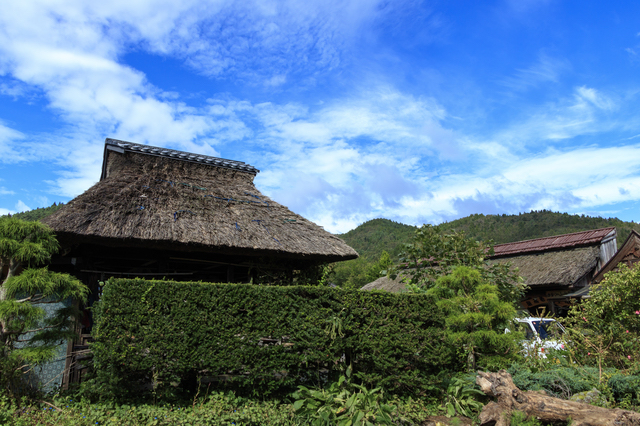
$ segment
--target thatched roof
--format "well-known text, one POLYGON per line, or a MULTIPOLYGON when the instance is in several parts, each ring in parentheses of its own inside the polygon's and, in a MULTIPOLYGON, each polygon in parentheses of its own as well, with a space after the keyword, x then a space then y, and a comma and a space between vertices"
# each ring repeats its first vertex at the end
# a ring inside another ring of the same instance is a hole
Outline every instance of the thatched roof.
POLYGON ((568 286, 573 284, 587 274, 594 270, 597 265, 599 257, 599 246, 592 246, 530 254, 504 258, 491 258, 488 263, 511 263, 513 267, 518 268, 520 274, 524 279, 526 284, 530 286, 564 285, 568 286))
POLYGON ((388 291, 394 293, 400 293, 405 291, 405 283, 401 281, 401 277, 402 276, 398 275, 395 280, 385 276, 378 279, 361 287, 361 290, 367 290, 365 291, 376 290, 383 290, 388 291))
POLYGON ((253 180, 258 170, 244 163, 108 139, 106 140, 101 181, 43 221, 50 225, 59 237, 76 242, 88 242, 115 246, 166 247, 175 250, 209 251, 248 255, 268 255, 315 260, 335 261, 357 258, 357 253, 340 239, 260 193, 254 185, 253 180))

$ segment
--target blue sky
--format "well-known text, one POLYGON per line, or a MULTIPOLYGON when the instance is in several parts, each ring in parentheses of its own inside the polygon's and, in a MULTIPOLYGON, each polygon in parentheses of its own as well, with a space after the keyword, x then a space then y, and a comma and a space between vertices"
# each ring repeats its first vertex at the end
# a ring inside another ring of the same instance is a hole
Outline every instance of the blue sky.
POLYGON ((244 161, 260 169, 255 185, 264 193, 333 232, 344 232, 370 219, 384 217, 408 224, 441 223, 474 213, 507 214, 544 209, 639 221, 640 201, 640 2, 564 1, 555 0, 437 1, 314 0, 294 1, 115 0, 95 3, 81 0, 5 0, 0 8, 0 215, 67 201, 99 180, 104 138, 108 137, 244 161))

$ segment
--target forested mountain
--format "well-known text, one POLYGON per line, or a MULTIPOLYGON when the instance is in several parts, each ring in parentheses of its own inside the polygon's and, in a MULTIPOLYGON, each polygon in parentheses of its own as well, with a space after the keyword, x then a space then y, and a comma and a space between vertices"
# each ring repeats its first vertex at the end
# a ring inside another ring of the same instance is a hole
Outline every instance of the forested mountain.
POLYGON ((359 253, 360 256, 371 260, 377 260, 384 250, 394 259, 403 250, 403 244, 408 243, 415 232, 416 227, 395 222, 388 219, 373 219, 344 234, 337 235, 342 239, 359 253))
POLYGON ((466 236, 482 241, 493 239, 496 244, 525 240, 609 227, 616 227, 618 247, 625 241, 632 229, 640 232, 640 224, 633 222, 625 222, 616 218, 591 217, 583 215, 570 215, 566 213, 560 213, 543 210, 516 215, 492 215, 474 214, 439 226, 446 231, 464 232, 466 236))
MULTIPOLYGON (((464 232, 466 236, 482 241, 494 240, 496 244, 518 241, 614 226, 617 228, 617 241, 619 248, 633 229, 640 232, 640 224, 633 222, 625 222, 615 218, 609 219, 579 215, 571 215, 543 210, 516 215, 490 215, 476 214, 439 225, 446 232, 464 232)), ((392 261, 396 261, 405 244, 411 242, 416 227, 402 224, 386 219, 373 219, 346 233, 338 236, 355 249, 362 258, 335 264, 333 282, 340 286, 358 288, 378 277, 374 275, 385 269, 379 265, 382 252, 386 251, 390 256, 392 261)))
POLYGON ((12 217, 17 218, 24 220, 31 221, 38 221, 52 214, 63 206, 64 206, 64 203, 60 203, 56 204, 55 201, 51 206, 42 208, 38 208, 28 211, 11 215, 12 217))
MULTIPOLYGON (((491 215, 475 214, 439 225, 446 232, 464 232, 466 236, 481 241, 486 241, 493 239, 496 244, 525 240, 608 227, 617 227, 618 243, 619 247, 628 236, 633 228, 640 233, 640 224, 633 222, 625 222, 616 218, 605 218, 554 212, 544 210, 514 215, 491 215)), ((402 249, 402 244, 410 242, 416 227, 402 224, 386 219, 373 219, 346 233, 338 236, 357 251, 361 256, 370 259, 377 259, 383 250, 388 252, 393 259, 402 249)))

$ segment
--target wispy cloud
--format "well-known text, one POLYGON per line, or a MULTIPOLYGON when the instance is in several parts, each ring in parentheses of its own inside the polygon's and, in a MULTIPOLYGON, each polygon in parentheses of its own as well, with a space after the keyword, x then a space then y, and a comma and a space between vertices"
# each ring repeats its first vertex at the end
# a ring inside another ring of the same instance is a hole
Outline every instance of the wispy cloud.
POLYGON ((566 97, 555 102, 551 102, 541 106, 528 109, 521 114, 522 118, 506 129, 499 131, 495 138, 503 145, 542 145, 550 141, 560 141, 570 139, 577 136, 610 130, 616 123, 616 118, 610 114, 618 108, 618 103, 611 97, 593 88, 581 86, 575 88, 571 97, 566 97))
POLYGON ((562 73, 567 71, 570 67, 569 62, 565 59, 551 57, 545 54, 541 53, 536 63, 529 67, 524 69, 517 69, 513 76, 505 78, 501 83, 508 88, 515 91, 522 91, 534 88, 545 83, 557 83, 561 77, 562 73))

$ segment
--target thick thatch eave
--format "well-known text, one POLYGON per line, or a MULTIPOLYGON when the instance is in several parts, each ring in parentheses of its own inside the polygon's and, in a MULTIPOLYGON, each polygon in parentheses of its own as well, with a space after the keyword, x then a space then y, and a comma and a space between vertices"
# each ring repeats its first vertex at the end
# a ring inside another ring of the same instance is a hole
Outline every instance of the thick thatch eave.
POLYGON ((170 247, 174 250, 208 251, 255 256, 267 255, 323 261, 335 261, 357 258, 357 253, 340 239, 260 193, 253 184, 254 172, 138 152, 105 150, 105 161, 102 180, 44 221, 67 242, 130 246, 170 247))
POLYGON ((522 276, 528 286, 570 286, 595 269, 597 265, 599 256, 599 246, 591 246, 532 254, 527 254, 511 257, 506 257, 490 259, 488 263, 510 263, 514 268, 518 268, 520 276, 522 276))

